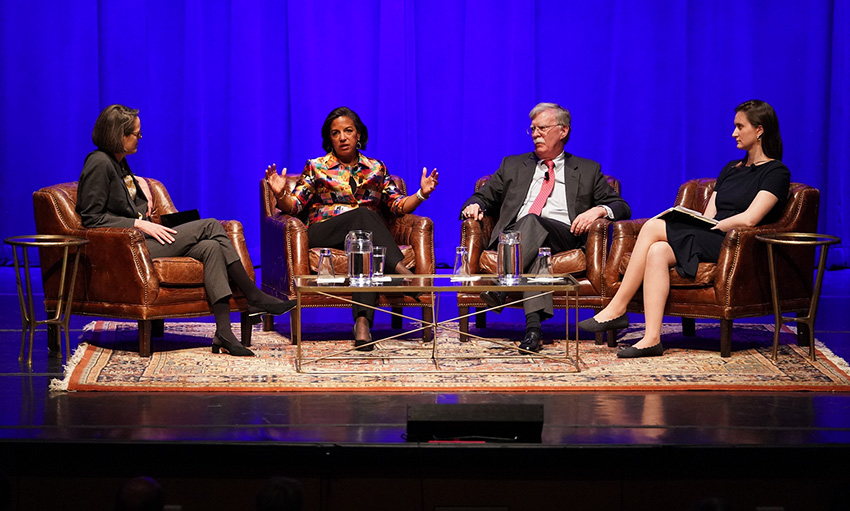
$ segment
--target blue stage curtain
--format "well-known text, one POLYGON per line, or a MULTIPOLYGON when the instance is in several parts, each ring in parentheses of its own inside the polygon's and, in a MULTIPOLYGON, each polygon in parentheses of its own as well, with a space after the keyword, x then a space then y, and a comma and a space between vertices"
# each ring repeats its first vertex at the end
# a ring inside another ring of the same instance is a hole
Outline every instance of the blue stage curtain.
MULTIPOLYGON (((476 178, 495 171, 504 155, 531 151, 527 114, 538 101, 554 101, 572 110, 574 125, 567 151, 602 162, 603 170, 620 178, 635 217, 650 217, 673 202, 678 185, 688 178, 716 176, 727 161, 740 156, 731 137, 735 105, 755 97, 772 103, 780 117, 787 163, 793 179, 821 189, 820 232, 839 235, 845 243, 831 251, 831 266, 849 266, 847 197, 850 129, 850 14, 847 2, 676 1, 647 3, 614 0, 598 3, 548 0, 307 2, 170 0, 102 1, 0 2, 0 90, 0 163, 5 194, 0 230, 3 237, 35 232, 30 193, 43 186, 77 179, 91 145, 90 134, 97 113, 111 102, 141 109, 143 139, 129 161, 136 174, 163 180, 179 209, 198 208, 204 216, 242 220, 254 262, 259 265, 258 182, 270 162, 299 174, 306 159, 322 155, 320 127, 329 110, 345 104, 358 112, 370 130, 366 154, 381 159, 415 191, 423 168, 440 170, 440 188, 417 212, 435 220, 438 262, 450 264, 459 238, 459 205, 470 195, 476 178)), ((3 246, 2 261, 10 261, 10 249, 3 246)))

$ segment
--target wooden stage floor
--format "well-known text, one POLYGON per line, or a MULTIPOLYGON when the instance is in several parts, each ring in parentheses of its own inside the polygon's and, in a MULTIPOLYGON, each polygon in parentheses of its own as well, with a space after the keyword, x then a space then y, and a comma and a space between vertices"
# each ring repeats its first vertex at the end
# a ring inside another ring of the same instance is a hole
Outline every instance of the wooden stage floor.
MULTIPOLYGON (((144 473, 161 481, 172 509, 252 509, 253 496, 267 477, 283 474, 302 481, 306 509, 468 511, 568 509, 689 509, 702 498, 719 497, 736 509, 847 509, 848 458, 850 443, 850 395, 841 393, 771 392, 589 392, 552 394, 444 393, 224 393, 49 393, 48 381, 61 375, 63 360, 47 357, 45 330, 38 330, 32 369, 18 363, 21 321, 12 268, 0 268, 0 472, 11 491, 12 509, 111 509, 112 494, 123 479, 144 473), (545 412, 541 444, 409 443, 405 441, 407 406, 432 403, 507 404, 543 404, 545 412)), ((827 274, 815 336, 840 356, 850 361, 850 269, 827 274)), ((75 317, 72 322, 72 349, 82 326, 93 318, 75 317)))

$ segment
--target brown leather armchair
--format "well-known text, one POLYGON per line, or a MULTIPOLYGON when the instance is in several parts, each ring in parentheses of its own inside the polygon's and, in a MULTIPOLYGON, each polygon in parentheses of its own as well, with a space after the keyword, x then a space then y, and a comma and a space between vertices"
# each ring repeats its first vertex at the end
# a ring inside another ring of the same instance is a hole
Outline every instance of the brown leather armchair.
MULTIPOLYGON (((297 217, 283 213, 277 207, 277 202, 266 179, 260 179, 260 226, 262 269, 261 275, 262 289, 269 294, 282 298, 295 298, 294 276, 315 274, 317 269, 319 248, 310 249, 307 240, 306 211, 297 217)), ((434 232, 432 219, 414 214, 397 216, 382 208, 381 213, 402 252, 404 265, 416 274, 435 274, 434 232)), ((405 307, 421 307, 423 322, 433 321, 433 305, 431 295, 422 294, 417 301, 409 296, 389 295, 379 295, 378 307, 390 308, 399 315, 405 307)), ((302 295, 302 307, 352 307, 348 303, 318 295, 302 295)), ((346 275, 347 263, 343 250, 332 249, 336 275, 346 275)), ((392 179, 402 193, 407 194, 406 184, 401 177, 392 175, 392 179)), ((301 175, 286 175, 287 187, 291 192, 301 175)), ((264 316, 264 330, 273 330, 273 316, 264 316)), ((401 328, 401 318, 393 315, 392 328, 401 328)), ((293 340, 297 332, 295 318, 291 317, 290 323, 293 340)), ((430 329, 423 329, 423 339, 430 340, 430 329)))
MULTIPOLYGON (((151 355, 151 336, 163 336, 163 318, 210 316, 211 311, 203 283, 203 263, 189 257, 151 258, 142 233, 133 228, 84 228, 76 211, 77 181, 42 188, 33 194, 36 228, 38 233, 77 236, 89 239, 90 243, 83 246, 71 308, 73 314, 137 320, 139 330, 139 354, 146 357, 151 355)), ((62 254, 60 249, 40 248, 40 256, 45 297, 57 297, 62 254)), ((160 215, 177 212, 163 183, 146 177, 151 191, 152 221, 159 222, 160 215)), ((250 277, 254 279, 254 270, 247 249, 241 223, 237 221, 222 221, 224 227, 250 277)), ((250 346, 252 327, 247 311, 247 302, 237 289, 230 301, 231 311, 240 311, 242 344, 250 346)), ((48 311, 55 311, 57 304, 55 298, 46 298, 45 306, 48 311)), ((58 329, 49 332, 51 344, 58 343, 58 329)))
MULTIPOLYGON (((722 358, 731 356, 732 321, 737 318, 773 315, 766 245, 755 239, 758 234, 777 232, 816 232, 818 222, 819 190, 801 183, 791 183, 788 200, 779 221, 750 228, 733 229, 726 234, 717 263, 700 263, 695 279, 683 279, 674 269, 670 270, 671 288, 664 314, 683 317, 683 332, 687 335, 695 335, 695 318, 719 319, 721 327, 720 350, 722 358)), ((783 275, 780 302, 783 311, 806 315, 810 304, 815 251, 813 247, 794 247, 781 250, 782 255, 777 258, 777 275, 783 275)), ((606 289, 616 293, 626 268, 640 229, 647 219, 614 222, 612 243, 605 273, 606 289)), ((715 179, 694 179, 680 185, 675 204, 699 211, 704 211, 714 190, 715 179)), ((631 312, 643 312, 642 296, 640 290, 627 308, 631 312)), ((808 345, 808 332, 804 324, 800 324, 798 330, 798 344, 808 345)), ((609 332, 609 339, 613 339, 615 332, 609 332)))
MULTIPOLYGON (((553 271, 557 273, 571 273, 580 284, 578 299, 571 297, 570 307, 601 309, 607 303, 606 298, 614 295, 605 288, 606 281, 601 277, 607 260, 611 222, 606 219, 597 219, 588 232, 586 246, 582 249, 576 249, 558 253, 552 255, 553 271)), ((490 216, 493 212, 489 212, 481 221, 466 218, 461 224, 461 245, 467 248, 469 256, 471 273, 490 274, 497 274, 496 252, 486 248, 498 217, 490 216)), ((471 306, 482 310, 488 307, 476 293, 458 293, 458 306, 460 316, 466 316, 471 306)), ((468 340, 468 317, 460 320, 461 340, 468 340)), ((620 195, 620 183, 618 179, 606 175, 607 183, 620 195)), ((554 308, 567 308, 566 299, 562 296, 554 296, 554 308)), ((478 313, 476 317, 476 327, 481 328, 486 327, 486 318, 484 313, 478 313)), ((475 184, 475 192, 488 182, 492 175, 487 175, 478 179, 475 184)), ((596 334, 596 344, 603 344, 603 334, 596 334)))

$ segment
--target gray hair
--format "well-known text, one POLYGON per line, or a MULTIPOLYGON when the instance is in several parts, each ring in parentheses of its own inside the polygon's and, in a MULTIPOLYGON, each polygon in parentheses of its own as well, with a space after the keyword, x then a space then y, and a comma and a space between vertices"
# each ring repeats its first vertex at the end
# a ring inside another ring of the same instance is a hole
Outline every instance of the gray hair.
POLYGON ((533 120, 533 119, 546 110, 554 110, 558 123, 566 127, 570 127, 571 117, 569 110, 566 109, 555 103, 544 102, 536 105, 529 114, 529 118, 533 120))
MULTIPOLYGON (((542 102, 536 105, 529 114, 530 119, 532 120, 540 114, 548 110, 553 110, 558 124, 570 128, 571 122, 571 116, 569 110, 566 109, 555 103, 542 102)), ((567 136, 562 140, 565 145, 569 140, 571 133, 571 129, 567 132, 567 136)))

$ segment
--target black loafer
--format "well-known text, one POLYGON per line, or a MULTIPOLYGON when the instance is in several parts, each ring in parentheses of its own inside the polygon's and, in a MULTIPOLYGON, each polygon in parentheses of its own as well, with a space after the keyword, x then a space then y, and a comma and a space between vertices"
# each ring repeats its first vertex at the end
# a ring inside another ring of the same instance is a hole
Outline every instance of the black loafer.
POLYGON ((525 336, 519 345, 519 349, 532 352, 539 352, 543 344, 541 339, 543 334, 538 330, 531 330, 526 332, 525 336))
POLYGON ((619 351, 617 354, 617 358, 635 358, 659 356, 663 355, 664 349, 660 341, 658 344, 645 348, 639 348, 632 346, 619 351))
POLYGON ((261 303, 252 305, 248 304, 247 311, 250 316, 254 316, 267 314, 274 315, 279 315, 290 311, 295 308, 297 304, 297 300, 280 300, 276 302, 261 303))
POLYGON ((506 301, 506 293, 502 292, 494 291, 485 291, 480 294, 480 298, 489 306, 487 307, 493 308, 493 312, 500 313, 503 311, 504 305, 506 301))
POLYGON ((629 319, 626 313, 625 313, 620 316, 611 320, 603 322, 598 322, 592 317, 578 323, 579 328, 589 332, 601 332, 610 330, 623 329, 629 327, 629 319))

